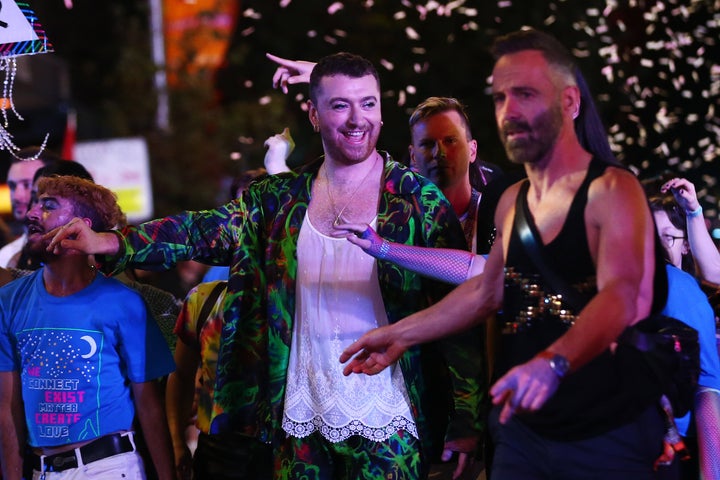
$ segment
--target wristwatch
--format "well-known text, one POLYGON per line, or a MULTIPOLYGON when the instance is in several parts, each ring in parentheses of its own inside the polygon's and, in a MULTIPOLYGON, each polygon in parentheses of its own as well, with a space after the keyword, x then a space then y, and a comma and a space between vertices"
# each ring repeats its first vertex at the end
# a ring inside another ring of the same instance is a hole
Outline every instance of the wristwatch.
POLYGON ((567 374, 570 368, 570 364, 566 357, 562 355, 550 352, 546 350, 539 354, 540 357, 548 360, 550 367, 557 376, 561 379, 567 374))

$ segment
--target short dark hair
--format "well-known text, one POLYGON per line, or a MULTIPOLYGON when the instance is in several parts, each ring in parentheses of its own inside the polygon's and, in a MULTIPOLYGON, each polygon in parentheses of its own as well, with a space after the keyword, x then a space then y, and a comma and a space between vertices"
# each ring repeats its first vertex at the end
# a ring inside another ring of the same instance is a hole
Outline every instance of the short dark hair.
POLYGON ((37 182, 39 178, 55 176, 71 176, 88 180, 94 183, 94 180, 92 176, 82 164, 75 161, 67 160, 61 160, 44 166, 37 170, 33 178, 33 183, 37 182))
MULTIPOLYGON (((433 96, 426 99, 417 106, 410 115, 409 122, 410 130, 418 123, 438 114, 451 111, 457 112, 461 119, 466 133, 466 140, 472 140, 472 134, 470 120, 466 110, 466 106, 457 99, 452 97, 435 97, 433 96)), ((487 182, 480 168, 480 162, 477 158, 476 161, 469 164, 469 170, 470 182, 473 187, 480 190, 487 182)))
POLYGON ((575 83, 575 74, 577 67, 575 59, 566 47, 554 37, 544 32, 530 28, 516 31, 496 38, 491 48, 491 53, 496 60, 505 55, 531 50, 540 51, 543 56, 548 63, 556 68, 556 70, 566 76, 568 81, 575 83))
POLYGON ((433 96, 426 99, 416 107, 410 116, 409 121, 409 125, 411 129, 415 125, 421 121, 440 113, 451 111, 457 112, 463 122, 466 133, 466 137, 468 140, 472 139, 472 135, 469 117, 466 111, 466 107, 458 99, 450 97, 435 97, 433 96))
POLYGON ((653 212, 663 211, 667 213, 669 219, 673 226, 687 234, 687 230, 685 214, 682 211, 680 206, 672 195, 662 194, 664 195, 656 195, 649 197, 649 202, 652 213, 653 212))
POLYGON ((309 87, 310 99, 316 104, 322 78, 331 76, 344 75, 353 78, 360 78, 371 74, 375 79, 379 88, 380 84, 379 76, 373 64, 368 60, 361 56, 346 52, 341 52, 322 57, 314 67, 310 75, 309 87))

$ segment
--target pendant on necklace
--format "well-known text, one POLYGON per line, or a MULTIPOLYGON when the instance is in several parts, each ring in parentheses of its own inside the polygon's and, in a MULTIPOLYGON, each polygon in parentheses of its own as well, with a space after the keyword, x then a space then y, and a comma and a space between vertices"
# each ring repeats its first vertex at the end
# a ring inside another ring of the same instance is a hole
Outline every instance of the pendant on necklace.
MULTIPOLYGON (((374 169, 380 156, 376 151, 374 162, 364 177, 357 185, 344 205, 337 214, 332 224, 334 228, 337 227, 343 223, 345 223, 342 217, 343 214, 353 200, 363 184, 365 183, 374 169)), ((324 166, 324 172, 325 176, 327 193, 333 213, 336 211, 336 205, 332 195, 329 179, 326 166, 324 166)))

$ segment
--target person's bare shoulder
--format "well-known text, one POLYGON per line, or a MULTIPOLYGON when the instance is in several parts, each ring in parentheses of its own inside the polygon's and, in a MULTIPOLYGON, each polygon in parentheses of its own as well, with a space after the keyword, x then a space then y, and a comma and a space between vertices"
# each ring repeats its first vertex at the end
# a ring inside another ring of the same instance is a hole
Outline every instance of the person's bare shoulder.
POLYGON ((629 213, 638 214, 642 216, 649 215, 649 209, 644 191, 636 176, 631 172, 622 168, 610 167, 599 177, 591 183, 588 194, 588 211, 597 213, 600 218, 610 218, 629 213))
POLYGON ((613 166, 609 166, 600 176, 591 183, 590 188, 590 195, 597 193, 603 194, 610 193, 622 195, 629 194, 633 196, 638 195, 644 198, 645 195, 639 180, 633 172, 624 168, 613 166))
POLYGON ((14 279, 13 275, 11 273, 9 269, 3 268, 0 267, 0 286, 4 286, 5 285, 14 279))

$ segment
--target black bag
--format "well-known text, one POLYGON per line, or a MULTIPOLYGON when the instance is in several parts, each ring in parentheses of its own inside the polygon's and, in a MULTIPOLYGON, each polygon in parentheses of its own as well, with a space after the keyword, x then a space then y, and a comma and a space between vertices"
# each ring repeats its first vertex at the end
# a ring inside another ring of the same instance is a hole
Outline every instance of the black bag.
MULTIPOLYGON (((640 361, 644 361, 661 387, 661 392, 667 396, 673 408, 674 416, 679 417, 684 415, 693 408, 700 370, 698 331, 676 319, 655 313, 623 331, 618 340, 618 348, 631 347, 641 352, 640 361)), ((578 291, 573 289, 546 264, 539 247, 539 243, 526 218, 530 214, 526 199, 529 182, 525 181, 519 191, 516 203, 514 225, 526 251, 546 280, 557 294, 561 294, 564 300, 576 313, 581 311, 587 302, 578 291)), ((655 239, 656 259, 656 269, 665 269, 664 264, 656 253, 661 248, 657 234, 655 239)))
POLYGON ((618 339, 618 347, 627 346, 634 348, 643 353, 642 358, 660 383, 663 392, 668 398, 673 408, 673 412, 676 417, 682 417, 693 408, 700 370, 698 331, 675 318, 657 314, 649 317, 626 329, 618 339))

